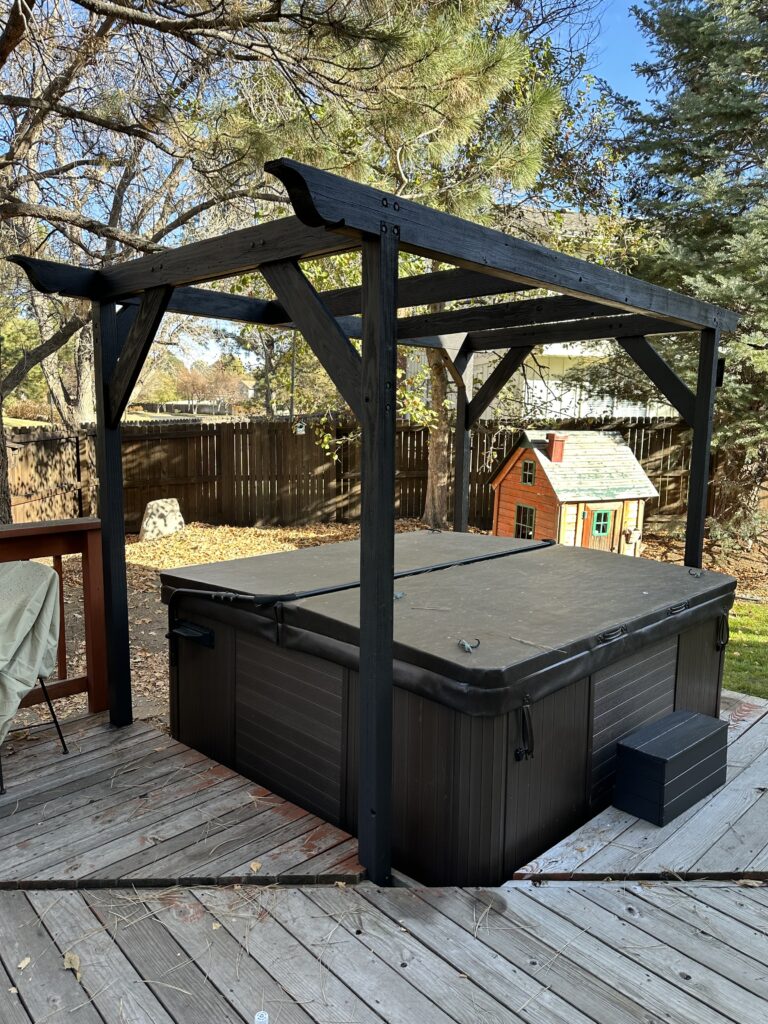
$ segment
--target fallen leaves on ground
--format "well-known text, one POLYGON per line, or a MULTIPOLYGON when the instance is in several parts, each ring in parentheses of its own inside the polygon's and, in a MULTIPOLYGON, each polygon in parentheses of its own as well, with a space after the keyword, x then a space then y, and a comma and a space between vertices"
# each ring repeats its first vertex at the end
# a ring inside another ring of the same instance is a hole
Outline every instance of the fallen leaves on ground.
MULTIPOLYGON (((358 539, 359 524, 316 523, 304 526, 286 527, 238 527, 191 523, 172 536, 151 541, 140 541, 136 538, 127 538, 126 558, 130 565, 162 570, 215 561, 226 560, 358 539)), ((397 521, 396 532, 407 532, 418 528, 422 525, 416 520, 403 519, 397 521)))
MULTIPOLYGON (((726 552, 714 545, 706 543, 703 560, 704 568, 725 573, 734 576, 738 582, 737 595, 763 599, 768 599, 768 544, 755 543, 750 550, 730 551, 726 552)), ((653 559, 683 564, 684 558, 684 541, 678 537, 645 535, 642 556, 653 559)))
POLYGON ((63 962, 63 966, 65 970, 70 970, 74 973, 75 977, 78 982, 81 980, 81 962, 78 954, 70 951, 64 953, 63 962))

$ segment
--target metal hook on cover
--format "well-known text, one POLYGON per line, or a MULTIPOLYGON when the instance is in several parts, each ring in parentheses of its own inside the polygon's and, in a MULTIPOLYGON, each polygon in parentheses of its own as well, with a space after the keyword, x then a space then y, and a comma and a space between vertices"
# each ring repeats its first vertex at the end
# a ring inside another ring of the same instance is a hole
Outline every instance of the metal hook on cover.
POLYGON ((480 640, 476 638, 474 641, 469 641, 462 639, 459 640, 457 645, 466 653, 472 653, 472 651, 480 646, 480 640))

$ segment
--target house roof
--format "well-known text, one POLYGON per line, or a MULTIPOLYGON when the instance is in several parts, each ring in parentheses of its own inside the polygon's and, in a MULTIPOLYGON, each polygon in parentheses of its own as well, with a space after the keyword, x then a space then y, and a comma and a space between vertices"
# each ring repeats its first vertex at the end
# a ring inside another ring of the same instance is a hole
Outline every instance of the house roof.
POLYGON ((566 438, 562 462, 552 462, 547 455, 547 430, 528 430, 523 432, 521 439, 494 476, 492 483, 498 486, 520 449, 531 449, 539 465, 545 474, 559 501, 604 501, 658 497, 658 492, 619 433, 599 431, 560 431, 566 438))

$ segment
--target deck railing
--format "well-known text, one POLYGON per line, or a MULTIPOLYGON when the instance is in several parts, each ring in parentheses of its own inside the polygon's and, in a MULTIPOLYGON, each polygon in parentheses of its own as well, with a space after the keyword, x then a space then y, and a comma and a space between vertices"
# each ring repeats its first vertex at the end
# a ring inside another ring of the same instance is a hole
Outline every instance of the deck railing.
MULTIPOLYGON (((61 623, 58 652, 57 679, 47 684, 51 698, 64 697, 87 692, 89 712, 94 713, 108 709, 105 623, 100 521, 96 517, 71 520, 48 521, 0 526, 0 562, 50 558, 59 577, 61 623), (86 674, 68 677, 67 643, 65 626, 62 557, 71 554, 80 554, 82 561, 82 580, 86 658, 86 674)), ((21 703, 24 708, 45 701, 42 691, 39 685, 30 691, 21 703)))

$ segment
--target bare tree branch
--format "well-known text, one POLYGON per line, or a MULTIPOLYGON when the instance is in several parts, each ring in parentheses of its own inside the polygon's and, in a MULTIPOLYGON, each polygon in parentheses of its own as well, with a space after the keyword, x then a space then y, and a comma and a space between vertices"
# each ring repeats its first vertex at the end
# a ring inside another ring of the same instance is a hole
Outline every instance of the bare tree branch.
POLYGON ((164 248, 140 236, 103 223, 96 219, 72 210, 30 203, 5 201, 0 203, 0 220, 20 217, 46 221, 52 224, 70 224, 108 239, 112 239, 139 251, 148 252, 160 251, 164 248))
POLYGON ((19 44, 27 30, 28 22, 31 15, 35 0, 14 0, 5 25, 0 38, 0 68, 5 64, 10 56, 19 44))

